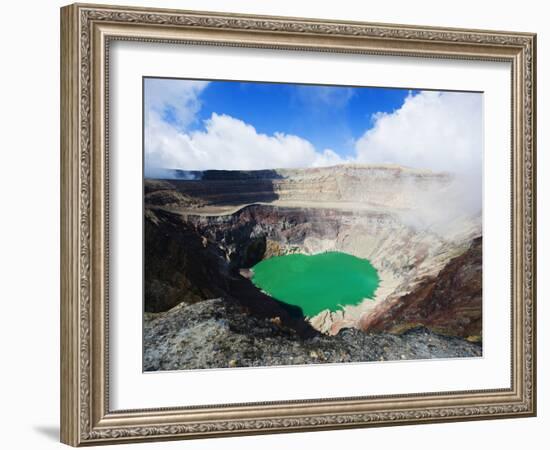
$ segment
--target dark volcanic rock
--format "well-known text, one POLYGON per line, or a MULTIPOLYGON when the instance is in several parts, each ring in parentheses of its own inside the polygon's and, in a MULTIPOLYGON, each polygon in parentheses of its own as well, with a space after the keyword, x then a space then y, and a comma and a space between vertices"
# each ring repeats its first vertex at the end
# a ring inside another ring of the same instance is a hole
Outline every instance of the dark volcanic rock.
POLYGON ((266 249, 265 234, 254 235, 255 222, 251 217, 238 215, 227 216, 227 223, 213 228, 208 226, 208 222, 201 224, 201 218, 190 220, 180 215, 160 209, 145 209, 145 264, 144 268, 145 290, 145 312, 163 312, 182 302, 189 304, 215 297, 223 297, 246 308, 248 312, 260 318, 279 317, 282 323, 293 328, 300 336, 310 336, 317 333, 305 319, 302 310, 295 306, 284 304, 263 293, 248 278, 241 275, 241 269, 251 267, 262 259, 266 249))
POLYGON ((216 171, 207 171, 203 178, 194 180, 145 180, 146 196, 158 189, 176 192, 181 200, 180 206, 189 206, 187 199, 193 199, 196 204, 215 204, 220 205, 235 204, 235 205, 258 202, 269 202, 277 199, 278 195, 274 192, 273 177, 251 176, 234 177, 217 175, 208 173, 216 171))
POLYGON ((410 293, 400 298, 381 304, 377 310, 361 323, 363 329, 369 331, 386 331, 397 332, 421 325, 442 333, 457 336, 467 337, 474 340, 480 340, 482 328, 482 237, 473 240, 471 247, 462 255, 452 259, 440 272, 436 277, 431 277, 423 281, 410 293))
POLYGON ((182 220, 178 215, 160 210, 155 212, 146 209, 144 224, 145 247, 144 276, 145 281, 144 285, 145 307, 145 312, 156 312, 165 311, 183 301, 190 303, 208 298, 217 297, 225 292, 220 284, 223 279, 222 275, 226 270, 223 263, 224 253, 215 246, 203 241, 200 235, 192 225, 182 220), (219 283, 212 283, 213 279, 219 283))
POLYGON ((262 366, 372 361, 467 357, 476 357, 482 354, 481 346, 459 338, 440 336, 424 328, 414 328, 400 335, 382 333, 369 334, 356 329, 345 329, 335 336, 318 335, 305 339, 300 338, 294 330, 282 324, 279 317, 263 318, 252 316, 243 307, 221 298, 204 301, 190 305, 183 303, 166 312, 158 314, 146 314, 144 322, 144 371, 262 366))

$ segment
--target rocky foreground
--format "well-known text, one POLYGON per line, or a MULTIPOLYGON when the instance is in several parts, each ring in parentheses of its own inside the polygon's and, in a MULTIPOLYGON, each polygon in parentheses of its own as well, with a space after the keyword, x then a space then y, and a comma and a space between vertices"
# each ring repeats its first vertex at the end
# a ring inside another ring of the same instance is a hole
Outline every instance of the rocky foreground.
POLYGON ((151 371, 287 365, 446 358, 482 356, 481 344, 472 343, 460 338, 439 335, 421 327, 411 329, 399 335, 387 333, 369 334, 354 328, 343 329, 336 336, 329 336, 318 333, 308 338, 302 339, 294 329, 284 326, 278 317, 260 318, 251 315, 242 307, 220 298, 189 304, 183 303, 164 313, 146 313, 144 323, 144 371, 151 371))

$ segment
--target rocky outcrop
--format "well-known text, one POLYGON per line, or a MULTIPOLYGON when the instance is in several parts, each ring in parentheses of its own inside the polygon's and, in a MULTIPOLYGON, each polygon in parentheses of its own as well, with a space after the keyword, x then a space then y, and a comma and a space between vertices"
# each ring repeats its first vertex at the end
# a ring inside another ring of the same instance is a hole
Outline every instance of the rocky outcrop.
POLYGON ((144 323, 144 371, 287 365, 423 359, 482 356, 481 346, 461 339, 438 335, 424 328, 416 328, 399 335, 385 333, 369 334, 356 329, 344 329, 334 336, 327 336, 318 333, 305 339, 300 337, 294 329, 286 327, 277 316, 261 318, 252 315, 244 308, 233 302, 222 299, 213 299, 193 304, 182 303, 167 312, 156 314, 146 313, 144 323))
POLYGON ((369 314, 364 316, 360 322, 360 328, 366 331, 384 331, 394 333, 402 332, 415 327, 421 326, 450 335, 465 337, 471 340, 481 341, 482 331, 482 238, 476 238, 466 252, 461 255, 450 260, 436 276, 427 277, 421 281, 406 295, 388 300, 380 304, 369 314))

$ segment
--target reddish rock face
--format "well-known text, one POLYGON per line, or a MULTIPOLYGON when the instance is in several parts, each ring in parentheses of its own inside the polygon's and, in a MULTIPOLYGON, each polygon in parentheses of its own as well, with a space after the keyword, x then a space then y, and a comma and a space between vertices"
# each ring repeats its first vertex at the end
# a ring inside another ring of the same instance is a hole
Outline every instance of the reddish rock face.
POLYGON ((423 326, 429 328, 438 333, 469 338, 473 340, 481 340, 482 328, 482 237, 473 240, 470 248, 463 254, 449 261, 436 277, 431 277, 423 280, 407 295, 381 303, 371 314, 361 319, 360 326, 363 330, 376 332, 385 331, 398 333, 417 326, 423 326))

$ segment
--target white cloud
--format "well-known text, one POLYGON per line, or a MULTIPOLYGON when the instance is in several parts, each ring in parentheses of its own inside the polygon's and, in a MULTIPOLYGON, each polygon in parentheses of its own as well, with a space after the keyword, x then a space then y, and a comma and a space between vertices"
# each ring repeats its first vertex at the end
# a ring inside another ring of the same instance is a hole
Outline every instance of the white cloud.
POLYGON ((472 93, 460 93, 424 91, 416 95, 408 95, 402 107, 392 113, 378 113, 373 118, 374 125, 356 143, 357 161, 368 163, 390 163, 419 168, 427 168, 436 171, 444 171, 457 172, 465 174, 471 171, 480 172, 482 157, 482 120, 481 95, 472 93))
POLYGON ((200 93, 207 87, 208 82, 195 80, 182 80, 151 78, 145 78, 145 101, 144 108, 147 115, 153 114, 159 118, 168 117, 172 119, 173 126, 180 129, 184 129, 196 120, 196 115, 200 109, 201 105, 199 98, 200 93))
POLYGON ((297 136, 280 133, 269 135, 258 133, 254 127, 240 120, 227 115, 214 114, 205 123, 205 131, 180 132, 153 114, 150 115, 146 133, 146 166, 151 174, 156 168, 179 168, 187 170, 228 169, 252 170, 257 169, 307 167, 337 164, 342 161, 336 153, 330 150, 318 153, 310 142, 297 136))
POLYGON ((366 163, 389 163, 441 172, 449 172, 454 175, 454 183, 439 192, 418 193, 415 215, 423 220, 450 226, 458 216, 480 214, 482 202, 482 162, 483 158, 482 113, 482 95, 472 93, 430 92, 425 91, 415 95, 408 95, 402 107, 392 113, 378 113, 373 118, 373 126, 356 143, 356 161, 366 163))

